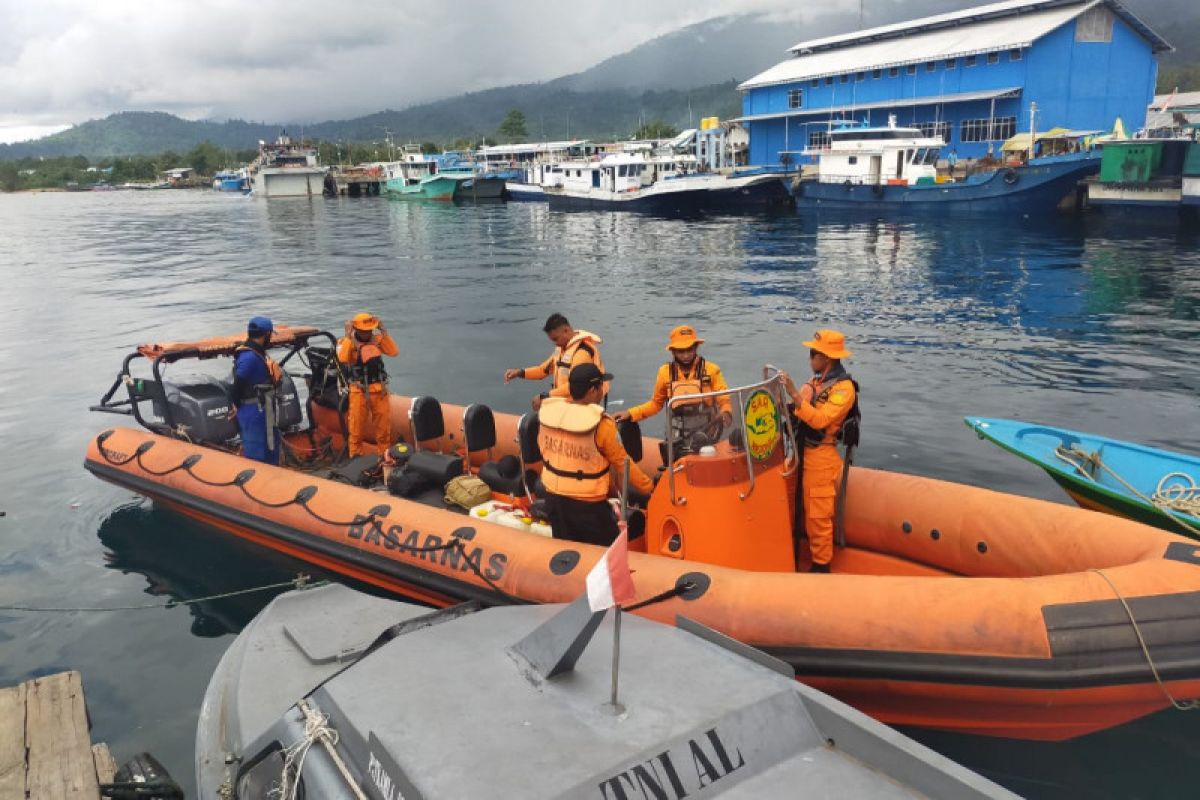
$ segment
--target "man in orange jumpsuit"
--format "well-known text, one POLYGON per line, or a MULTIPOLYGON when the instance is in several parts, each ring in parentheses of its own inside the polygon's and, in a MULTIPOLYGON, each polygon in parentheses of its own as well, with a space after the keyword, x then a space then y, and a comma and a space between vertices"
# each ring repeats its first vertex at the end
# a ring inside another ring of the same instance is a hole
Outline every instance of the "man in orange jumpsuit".
MULTIPOLYGON (((539 411, 539 445, 543 458, 542 480, 547 490, 547 510, 554 537, 607 546, 615 540, 619 532, 616 518, 607 499, 610 491, 612 469, 622 475, 627 455, 618 435, 616 425, 599 404, 607 384, 614 376, 602 372, 592 363, 575 366, 569 373, 569 398, 549 397, 542 402, 539 411)), ((630 463, 630 489, 648 495, 653 491, 653 483, 636 463, 630 463)))
MULTIPOLYGON (((542 329, 555 347, 554 352, 542 363, 531 367, 506 369, 504 376, 505 384, 516 378, 531 380, 541 380, 548 376, 552 378, 552 388, 534 397, 532 406, 535 411, 546 397, 569 398, 568 375, 573 367, 586 363, 594 364, 603 374, 604 366, 598 347, 602 339, 589 331, 575 330, 561 313, 553 313, 546 322, 542 329)), ((605 407, 607 401, 607 383, 600 404, 605 407)))
POLYGON ((395 357, 399 348, 378 317, 364 312, 357 315, 345 325, 346 336, 338 342, 338 360, 349 368, 350 378, 348 415, 349 455, 353 457, 367 453, 362 436, 367 429, 368 415, 373 423, 375 450, 382 457, 392 442, 391 421, 384 356, 395 357))
POLYGON ((803 517, 812 555, 812 572, 829 572, 833 556, 834 518, 843 462, 837 446, 838 434, 844 421, 856 406, 856 385, 840 361, 853 355, 846 349, 843 333, 823 328, 815 333, 813 340, 802 342, 809 350, 810 365, 814 374, 812 379, 798 389, 787 372, 782 374, 785 386, 793 401, 804 447, 802 485, 803 517))
MULTIPOLYGON (((667 348, 673 359, 659 368, 651 399, 645 403, 613 415, 617 422, 628 420, 639 422, 660 412, 671 397, 725 391, 728 387, 719 366, 698 355, 698 346, 704 342, 690 325, 679 325, 671 331, 667 348)), ((732 405, 729 395, 722 395, 716 398, 707 398, 699 401, 675 403, 672 412, 672 430, 667 433, 687 448, 689 436, 696 431, 711 432, 715 426, 717 434, 732 422, 732 405)))

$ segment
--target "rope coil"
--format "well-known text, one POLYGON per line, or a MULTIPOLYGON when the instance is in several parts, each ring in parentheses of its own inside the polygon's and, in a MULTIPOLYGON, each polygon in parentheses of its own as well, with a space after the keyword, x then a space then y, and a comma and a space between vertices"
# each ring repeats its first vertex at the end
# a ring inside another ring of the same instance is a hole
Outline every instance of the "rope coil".
POLYGON ((1200 527, 1180 518, 1172 511, 1200 518, 1200 487, 1194 478, 1186 473, 1176 471, 1163 476, 1159 481, 1153 496, 1147 496, 1104 462, 1098 452, 1089 453, 1073 444, 1068 448, 1061 445, 1055 448, 1056 457, 1075 468, 1078 473, 1094 483, 1099 483, 1094 474, 1097 468, 1109 474, 1129 492, 1183 528, 1193 536, 1200 537, 1200 527))

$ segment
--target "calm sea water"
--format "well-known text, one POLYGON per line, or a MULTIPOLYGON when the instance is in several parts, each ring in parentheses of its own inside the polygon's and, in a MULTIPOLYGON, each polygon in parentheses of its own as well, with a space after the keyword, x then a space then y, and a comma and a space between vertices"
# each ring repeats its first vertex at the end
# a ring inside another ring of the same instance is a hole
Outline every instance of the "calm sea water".
MULTIPOLYGON (((820 325, 844 329, 856 356, 848 363, 863 386, 864 438, 858 462, 1064 501, 1042 472, 978 440, 961 423, 963 415, 1015 416, 1183 450, 1200 451, 1200 250, 1195 239, 1169 232, 1145 234, 1065 220, 1041 227, 1002 220, 893 222, 786 214, 677 220, 607 213, 550 213, 544 205, 447 207, 373 199, 259 200, 197 192, 0 195, 0 511, 0 605, 99 607, 199 596, 286 580, 303 565, 223 538, 90 477, 81 466, 88 440, 114 420, 86 411, 110 385, 124 355, 140 342, 238 332, 252 314, 340 329, 343 320, 363 309, 380 314, 399 341, 402 355, 390 367, 396 389, 520 412, 534 385, 501 383, 503 367, 533 364, 548 352, 540 324, 552 310, 605 337, 605 360, 616 375, 613 398, 647 397, 669 328, 688 321, 708 340, 703 350, 733 381, 748 382, 768 361, 802 373, 801 341, 820 325)), ((82 670, 96 739, 110 741, 119 761, 149 748, 190 788, 195 718, 209 675, 234 634, 271 598, 264 593, 185 608, 99 613, 0 613, 0 685, 67 668, 82 670)), ((1200 715, 1166 712, 1120 728, 1063 744, 1012 742, 909 731, 933 747, 1030 797, 1195 797, 1200 756, 1200 715)))

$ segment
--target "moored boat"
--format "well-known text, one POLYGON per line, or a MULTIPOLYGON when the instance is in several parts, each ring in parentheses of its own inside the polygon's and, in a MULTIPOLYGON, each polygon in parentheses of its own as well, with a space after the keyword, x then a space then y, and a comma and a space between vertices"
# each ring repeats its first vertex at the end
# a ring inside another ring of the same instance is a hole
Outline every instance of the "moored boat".
POLYGON ((275 599, 231 644, 212 675, 200 713, 195 742, 198 797, 258 800, 281 796, 280 788, 301 786, 306 797, 439 798, 529 797, 586 798, 785 797, 803 785, 805 797, 906 798, 1013 798, 1012 793, 794 679, 785 665, 685 620, 678 629, 623 613, 616 661, 613 614, 591 614, 586 605, 482 609, 470 603, 439 611, 369 596, 336 584, 289 593, 275 599), (448 752, 469 759, 470 769, 447 768, 448 752), (293 743, 305 755, 287 759, 293 743))
MULTIPOLYGON (((761 381, 728 390, 737 414, 729 431, 711 433, 712 448, 679 456, 674 444, 629 434, 626 447, 650 475, 669 463, 641 515, 631 557, 641 598, 669 592, 670 597, 637 613, 666 623, 685 615, 787 662, 802 680, 885 722, 1000 736, 1059 740, 1107 728, 1200 695, 1200 557, 1193 542, 1126 520, 1065 506, 921 477, 854 467, 850 472, 844 518, 846 546, 836 552, 831 575, 797 572, 797 556, 808 549, 793 539, 791 505, 798 462, 778 374, 767 368, 761 381)), ((337 377, 316 328, 279 329, 273 342, 285 364, 298 352, 313 368, 305 415, 297 398, 280 415, 293 468, 265 466, 239 456, 224 394, 209 383, 172 383, 164 373, 179 361, 231 355, 239 337, 144 346, 132 354, 99 408, 129 414, 148 430, 114 427, 93 439, 84 465, 95 475, 226 532, 432 605, 568 602, 579 594, 601 548, 571 541, 567 530, 552 538, 455 512, 444 504, 443 481, 412 497, 390 496, 322 474, 343 443, 337 377)), ((390 397, 393 430, 435 476, 453 475, 469 462, 500 500, 532 493, 540 460, 533 417, 494 414, 484 406, 445 406, 430 397, 390 397), (519 465, 509 474, 492 458, 519 465)))
POLYGON ((679 172, 674 163, 649 158, 640 153, 619 153, 594 161, 561 163, 562 176, 560 185, 543 187, 551 209, 603 209, 669 213, 695 211, 719 211, 783 206, 790 202, 781 174, 775 171, 758 169, 727 173, 707 172, 679 172))
POLYGON ((323 196, 326 170, 320 165, 316 148, 295 142, 284 131, 273 144, 260 142, 259 154, 248 168, 249 182, 255 196, 265 198, 307 196, 323 196))
POLYGON ((937 174, 942 139, 924 135, 919 129, 896 126, 894 116, 885 127, 846 126, 830 131, 827 145, 805 153, 817 159, 816 175, 793 181, 791 190, 798 208, 858 208, 872 210, 931 210, 940 213, 1007 213, 1036 216, 1054 213, 1063 199, 1073 193, 1081 179, 1099 170, 1099 152, 1085 150, 1029 159, 1023 163, 1001 164, 993 169, 975 172, 956 182, 937 174))
POLYGON ((1039 466, 1081 506, 1129 518, 1173 532, 1200 539, 1200 457, 1153 448, 1087 433, 1005 419, 966 417, 965 423, 981 437, 1039 466))
POLYGON ((440 174, 437 159, 430 158, 421 152, 418 145, 405 145, 400 160, 384 164, 385 190, 389 198, 402 199, 422 199, 446 202, 452 201, 460 180, 458 176, 440 174))

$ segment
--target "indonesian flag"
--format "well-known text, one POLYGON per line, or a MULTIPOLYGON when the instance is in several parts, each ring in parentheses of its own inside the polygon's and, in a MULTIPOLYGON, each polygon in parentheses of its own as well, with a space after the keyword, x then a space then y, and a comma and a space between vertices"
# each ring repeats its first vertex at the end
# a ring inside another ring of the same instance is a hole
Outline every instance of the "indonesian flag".
POLYGON ((589 606, 593 612, 603 611, 614 606, 630 602, 636 595, 628 560, 628 542, 627 525, 623 521, 618 524, 620 532, 617 538, 586 576, 586 588, 589 606))

